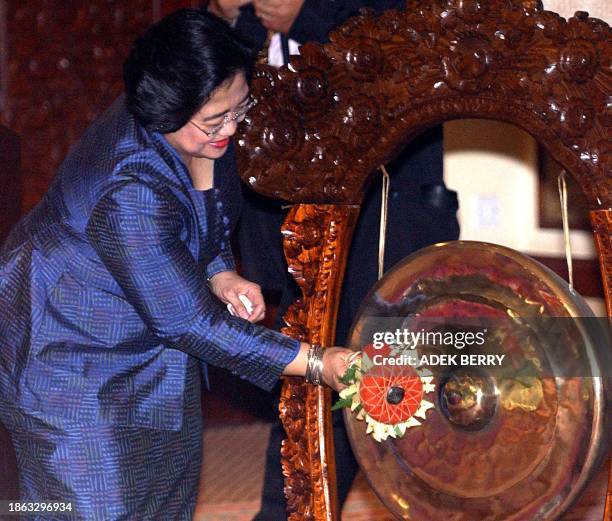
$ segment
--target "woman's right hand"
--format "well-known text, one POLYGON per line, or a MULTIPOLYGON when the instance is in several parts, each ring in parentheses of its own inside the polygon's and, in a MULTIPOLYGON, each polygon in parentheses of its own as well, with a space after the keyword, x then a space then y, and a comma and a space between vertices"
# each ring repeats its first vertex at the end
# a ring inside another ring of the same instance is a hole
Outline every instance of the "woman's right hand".
MULTIPOLYGON (((347 370, 349 365, 349 356, 356 354, 351 349, 340 347, 329 347, 323 349, 323 353, 322 360, 323 364, 322 371, 322 379, 324 383, 336 391, 340 391, 346 387, 340 380, 347 370)), ((302 342, 298 353, 294 360, 288 364, 283 372, 284 376, 305 376, 308 363, 308 355, 310 348, 309 344, 302 342)))
POLYGON ((324 383, 333 389, 338 392, 347 387, 340 379, 343 377, 349 367, 349 357, 354 354, 354 351, 341 347, 331 347, 323 349, 323 374, 322 374, 324 383))

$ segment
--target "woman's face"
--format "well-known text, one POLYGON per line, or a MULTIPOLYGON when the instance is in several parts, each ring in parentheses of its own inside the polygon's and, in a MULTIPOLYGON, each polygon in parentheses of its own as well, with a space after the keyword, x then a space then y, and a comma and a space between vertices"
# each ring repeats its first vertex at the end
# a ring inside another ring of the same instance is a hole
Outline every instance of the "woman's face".
POLYGON ((216 159, 221 157, 226 151, 231 137, 236 132, 237 124, 235 120, 227 121, 214 135, 210 136, 205 132, 210 132, 217 128, 224 122, 224 118, 245 109, 249 102, 249 87, 243 73, 238 73, 214 91, 209 99, 192 118, 189 122, 177 131, 164 135, 169 143, 186 159, 195 158, 216 159))

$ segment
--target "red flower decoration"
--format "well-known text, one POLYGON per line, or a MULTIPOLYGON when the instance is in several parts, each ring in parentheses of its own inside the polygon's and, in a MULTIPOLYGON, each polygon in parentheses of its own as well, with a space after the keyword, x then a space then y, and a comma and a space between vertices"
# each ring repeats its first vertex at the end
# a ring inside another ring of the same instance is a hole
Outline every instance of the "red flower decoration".
POLYGON ((421 405, 424 393, 422 381, 415 369, 409 366, 404 366, 400 372, 393 366, 376 366, 363 375, 360 383, 359 392, 360 401, 365 412, 373 419, 385 424, 398 424, 406 421, 414 415, 421 405))

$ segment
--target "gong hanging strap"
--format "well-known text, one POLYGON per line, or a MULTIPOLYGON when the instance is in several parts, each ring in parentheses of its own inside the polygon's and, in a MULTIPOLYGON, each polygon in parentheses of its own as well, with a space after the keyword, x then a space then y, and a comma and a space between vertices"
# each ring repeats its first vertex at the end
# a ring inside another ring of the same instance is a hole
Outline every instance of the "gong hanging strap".
POLYGON ((380 169, 383 175, 381 195, 381 210, 380 217, 379 240, 378 265, 378 279, 380 280, 384 274, 384 263, 386 239, 386 230, 388 214, 388 203, 390 178, 385 166, 381 164, 380 169))
POLYGON ((574 290, 573 281, 573 264, 571 247, 570 234, 568 211, 567 173, 563 169, 557 178, 560 201, 562 220, 564 242, 566 259, 568 270, 568 281, 571 289, 574 290))

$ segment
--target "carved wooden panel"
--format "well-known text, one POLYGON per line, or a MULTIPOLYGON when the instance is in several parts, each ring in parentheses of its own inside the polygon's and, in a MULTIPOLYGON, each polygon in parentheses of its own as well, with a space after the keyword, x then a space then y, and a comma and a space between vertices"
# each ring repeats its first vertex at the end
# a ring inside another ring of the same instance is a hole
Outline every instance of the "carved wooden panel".
MULTIPOLYGON (((348 249, 341 246, 350 242, 359 209, 355 206, 323 206, 301 205, 292 208, 282 229, 289 268, 302 290, 303 297, 292 305, 285 316, 287 326, 282 331, 301 340, 328 346, 334 340, 335 320, 348 249)), ((282 446, 282 461, 286 482, 286 494, 290 521, 305 520, 326 520, 337 519, 333 441, 331 429, 331 394, 329 389, 302 383, 302 379, 287 379, 283 388, 280 405, 281 419, 288 436, 282 446)))
POLYGON ((40 199, 55 171, 67 153, 69 146, 78 139, 89 122, 101 111, 107 107, 122 90, 122 65, 133 39, 153 21, 152 0, 90 0, 83 2, 66 2, 62 0, 28 0, 27 2, 11 1, 7 4, 8 90, 6 107, 2 115, 3 122, 22 137, 23 170, 25 178, 24 209, 28 209, 40 199))
POLYGON ((378 18, 368 13, 349 21, 332 33, 330 45, 303 45, 301 56, 292 59, 291 66, 280 70, 261 66, 254 84, 261 103, 240 136, 243 178, 262 193, 296 202, 358 202, 369 174, 411 137, 435 123, 459 117, 493 118, 516 124, 538 138, 559 162, 575 175, 589 199, 592 209, 612 205, 611 161, 609 135, 612 119, 609 96, 612 86, 612 40, 609 25, 582 12, 567 21, 553 13, 539 9, 536 1, 408 0, 406 12, 390 11, 378 18))
MULTIPOLYGON (((533 135, 575 177, 587 197, 597 235, 608 309, 612 313, 611 245, 612 223, 612 142, 609 137, 612 124, 612 34, 608 25, 580 11, 568 21, 542 8, 538 0, 407 0, 405 12, 389 11, 377 18, 366 11, 332 32, 329 45, 306 44, 301 48, 302 54, 281 70, 259 65, 252 90, 260 102, 240 128, 238 138, 239 162, 242 179, 263 194, 297 203, 312 203, 308 211, 322 223, 341 208, 332 204, 359 204, 373 172, 405 146, 407 141, 435 123, 458 118, 489 118, 513 123, 533 135)), ((325 486, 326 475, 310 462, 324 458, 317 440, 328 440, 325 407, 315 416, 315 405, 325 403, 318 390, 290 380, 283 391, 282 418, 290 439, 282 451, 291 519, 330 519, 330 511, 321 505, 320 494, 334 485, 325 486)), ((313 307, 313 289, 330 276, 320 268, 318 254, 298 258, 294 252, 310 250, 288 241, 284 249, 305 296, 288 311, 289 335, 317 341, 316 330, 325 329, 322 318, 333 324, 334 314, 323 317, 313 307)), ((306 236, 314 236, 308 230, 293 211, 284 225, 306 236)), ((337 251, 349 250, 349 233, 335 242, 337 251)), ((340 262, 331 275, 339 285, 344 267, 340 262)), ((336 296, 339 288, 328 283, 329 291, 336 296)))

